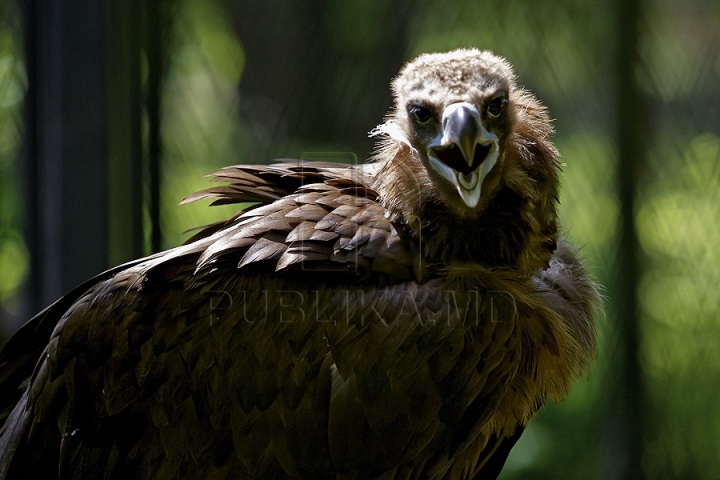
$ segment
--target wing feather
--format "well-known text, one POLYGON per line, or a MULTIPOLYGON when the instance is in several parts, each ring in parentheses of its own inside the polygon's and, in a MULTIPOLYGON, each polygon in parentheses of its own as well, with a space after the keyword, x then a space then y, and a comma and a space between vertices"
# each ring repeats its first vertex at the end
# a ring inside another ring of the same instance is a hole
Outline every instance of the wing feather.
MULTIPOLYGON (((237 191, 256 186, 251 183, 260 178, 263 186, 294 188, 287 196, 255 207, 241 214, 221 227, 211 226, 206 228, 207 237, 213 236, 213 241, 202 254, 198 263, 199 270, 233 256, 239 268, 263 268, 261 264, 276 261, 273 265, 267 265, 267 270, 280 271, 288 269, 321 270, 349 273, 354 271, 356 275, 387 275, 399 279, 413 279, 414 275, 412 258, 405 240, 400 239, 386 212, 377 202, 377 195, 365 185, 357 182, 368 178, 363 169, 343 169, 331 167, 280 164, 267 167, 232 167, 216 172, 215 180, 232 181, 232 188, 213 188, 202 192, 202 199, 211 194, 224 199, 247 200, 236 195, 237 191), (320 183, 306 184, 309 179, 320 183)), ((187 201, 201 198, 190 196, 187 201)), ((202 239, 202 232, 195 239, 202 239)))

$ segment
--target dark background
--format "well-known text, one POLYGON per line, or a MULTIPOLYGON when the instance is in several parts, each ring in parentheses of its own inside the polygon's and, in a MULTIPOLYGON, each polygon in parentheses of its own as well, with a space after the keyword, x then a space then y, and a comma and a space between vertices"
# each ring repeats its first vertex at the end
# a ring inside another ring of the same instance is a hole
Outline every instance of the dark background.
POLYGON ((720 189, 720 2, 710 0, 552 1, 323 1, 139 0, 0 0, 0 337, 6 338, 28 318, 78 283, 108 267, 183 242, 182 231, 231 215, 235 209, 197 204, 176 206, 185 195, 208 186, 202 176, 226 164, 267 162, 280 156, 362 162, 373 150, 368 134, 390 107, 389 81, 405 61, 422 52, 474 46, 491 49, 514 63, 520 82, 544 100, 556 122, 556 141, 564 160, 561 220, 568 238, 581 247, 607 298, 599 359, 590 379, 581 379, 565 403, 545 407, 512 452, 502 479, 720 479, 720 189))

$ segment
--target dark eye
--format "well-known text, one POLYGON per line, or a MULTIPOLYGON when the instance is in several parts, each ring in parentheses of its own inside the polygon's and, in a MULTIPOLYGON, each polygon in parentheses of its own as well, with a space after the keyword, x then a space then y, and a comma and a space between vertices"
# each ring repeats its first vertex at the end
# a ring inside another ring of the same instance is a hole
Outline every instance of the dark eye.
POLYGON ((507 103, 507 100, 503 94, 491 100, 488 104, 486 110, 487 116, 491 118, 495 118, 499 117, 502 112, 502 108, 505 103, 507 103))
POLYGON ((425 107, 418 105, 412 105, 408 110, 409 114, 414 117, 419 124, 427 124, 433 120, 434 116, 431 110, 425 107))

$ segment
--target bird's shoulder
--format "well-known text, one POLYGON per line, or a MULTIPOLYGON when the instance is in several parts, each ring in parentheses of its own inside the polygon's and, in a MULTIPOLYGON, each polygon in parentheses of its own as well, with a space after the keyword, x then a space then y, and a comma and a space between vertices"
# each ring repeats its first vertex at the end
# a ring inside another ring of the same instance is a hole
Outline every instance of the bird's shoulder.
MULTIPOLYGON (((373 165, 352 166, 314 162, 286 162, 267 166, 242 166, 227 167, 215 173, 213 181, 226 183, 196 193, 186 198, 184 202, 210 198, 213 205, 240 204, 244 209, 229 220, 206 226, 197 233, 188 244, 168 257, 199 253, 196 266, 198 274, 213 269, 219 264, 235 263, 238 269, 255 272, 301 272, 306 275, 329 274, 337 279, 351 281, 385 278, 389 282, 419 280, 421 263, 416 254, 418 241, 404 225, 392 221, 388 212, 379 202, 378 195, 369 185, 375 169, 373 165)), ((167 259, 158 259, 156 263, 163 263, 167 259)))

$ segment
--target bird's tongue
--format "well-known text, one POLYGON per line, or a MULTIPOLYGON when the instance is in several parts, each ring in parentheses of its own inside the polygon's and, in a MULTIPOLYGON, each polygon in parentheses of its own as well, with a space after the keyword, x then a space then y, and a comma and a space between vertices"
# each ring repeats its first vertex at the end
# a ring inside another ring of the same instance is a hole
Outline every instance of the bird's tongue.
POLYGON ((428 150, 428 159, 432 168, 455 187, 459 195, 468 208, 474 208, 478 205, 482 190, 482 183, 496 162, 498 155, 498 144, 496 140, 488 143, 475 145, 472 164, 469 166, 461 150, 455 143, 447 146, 431 146, 428 150))
POLYGON ((466 190, 470 190, 474 189, 477 185, 479 177, 476 170, 466 174, 458 171, 457 177, 459 186, 466 190))

